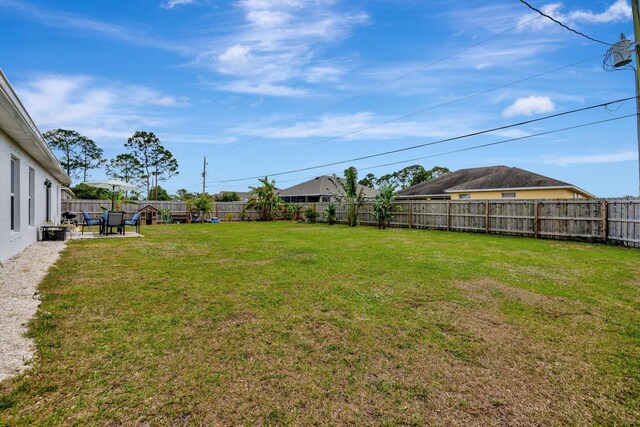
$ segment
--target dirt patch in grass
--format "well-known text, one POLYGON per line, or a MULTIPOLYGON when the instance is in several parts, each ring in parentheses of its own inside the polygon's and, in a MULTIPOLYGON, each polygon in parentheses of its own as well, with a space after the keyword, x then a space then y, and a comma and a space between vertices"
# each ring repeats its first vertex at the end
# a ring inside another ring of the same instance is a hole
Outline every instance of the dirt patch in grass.
POLYGON ((505 284, 492 280, 479 280, 481 281, 459 282, 456 283, 456 287, 464 290, 466 295, 470 298, 485 302, 497 300, 497 294, 503 294, 507 297, 517 299, 527 304, 538 306, 543 306, 547 307, 555 305, 568 303, 572 304, 574 303, 563 298, 547 296, 505 284))
POLYGON ((472 421, 477 417, 487 417, 484 421, 499 420, 509 425, 537 425, 541 419, 550 424, 576 424, 581 425, 599 423, 602 419, 615 418, 633 424, 633 417, 623 405, 605 391, 612 386, 590 359, 589 353, 597 348, 600 336, 606 329, 604 322, 584 314, 585 308, 583 303, 560 297, 553 297, 510 286, 495 281, 484 280, 472 282, 457 282, 457 287, 463 290, 466 296, 479 303, 478 309, 449 308, 454 327, 470 332, 484 343, 484 350, 475 365, 461 365, 457 360, 443 362, 441 372, 442 384, 459 384, 450 392, 455 399, 464 402, 465 409, 453 418, 453 424, 465 419, 472 421), (526 305, 546 319, 556 319, 557 335, 541 340, 531 331, 537 328, 548 329, 549 325, 522 325, 501 313, 501 307, 512 299, 526 305), (576 323, 591 330, 593 336, 576 336, 571 329, 576 323), (598 378, 598 386, 594 387, 594 378, 598 378))

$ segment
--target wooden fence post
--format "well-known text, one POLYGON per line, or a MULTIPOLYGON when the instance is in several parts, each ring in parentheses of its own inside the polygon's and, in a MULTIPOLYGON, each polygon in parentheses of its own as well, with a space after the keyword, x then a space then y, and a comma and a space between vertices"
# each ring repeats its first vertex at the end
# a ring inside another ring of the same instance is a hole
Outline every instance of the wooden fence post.
POLYGON ((534 202, 534 225, 533 223, 534 229, 534 238, 539 238, 539 204, 538 202, 534 202))
POLYGON ((489 208, 489 200, 486 200, 485 203, 485 231, 488 235, 490 231, 490 227, 489 208))
POLYGON ((446 230, 449 231, 450 231, 451 223, 451 202, 449 201, 447 201, 447 223, 446 230))
POLYGON ((602 201, 601 203, 601 207, 602 229, 602 238, 603 242, 607 242, 608 229, 608 209, 607 205, 608 205, 607 201, 602 201))
POLYGON ((411 228, 412 228, 413 223, 412 212, 413 211, 412 206, 412 202, 409 202, 408 211, 408 227, 411 228))

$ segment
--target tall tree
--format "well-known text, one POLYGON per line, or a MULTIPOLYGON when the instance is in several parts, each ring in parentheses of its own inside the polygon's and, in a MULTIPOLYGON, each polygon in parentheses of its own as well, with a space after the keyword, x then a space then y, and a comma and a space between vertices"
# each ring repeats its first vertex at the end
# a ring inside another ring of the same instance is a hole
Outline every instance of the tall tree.
POLYGON ((194 193, 190 192, 186 189, 182 188, 177 190, 175 195, 175 199, 183 201, 193 199, 194 199, 198 196, 194 193))
POLYGON ((411 165, 392 173, 381 176, 376 182, 380 186, 387 184, 392 184, 398 186, 403 189, 409 186, 434 179, 446 173, 450 172, 449 168, 436 166, 429 170, 426 170, 422 165, 411 165))
POLYGON ((83 181, 86 181, 89 176, 89 170, 98 168, 104 163, 105 159, 102 158, 103 150, 97 146, 95 142, 88 138, 81 136, 79 141, 80 161, 80 168, 82 171, 83 177, 83 181))
POLYGON ((178 174, 178 165, 177 161, 173 156, 171 152, 160 145, 159 149, 153 152, 153 156, 152 160, 153 164, 153 170, 152 174, 154 179, 154 188, 156 189, 155 200, 158 200, 157 190, 159 187, 159 182, 166 181, 171 177, 178 174))
POLYGON ((150 197, 150 188, 152 184, 157 187, 157 182, 166 180, 177 174, 178 165, 177 161, 170 152, 161 145, 160 141, 153 132, 138 131, 125 143, 125 147, 130 150, 130 154, 138 160, 143 170, 141 177, 144 181, 146 188, 147 199, 150 197))
POLYGON ((358 184, 362 185, 367 187, 374 188, 377 182, 377 179, 373 173, 368 173, 365 177, 358 182, 358 184))
POLYGON ((151 188, 151 192, 154 196, 154 200, 159 201, 167 201, 171 200, 171 199, 167 191, 167 190, 160 186, 156 186, 151 188))
POLYGON ((61 163, 63 167, 72 180, 82 177, 86 182, 89 170, 99 167, 102 161, 102 156, 103 150, 98 147, 94 141, 84 136, 73 130, 59 129, 54 129, 44 133, 43 137, 51 149, 58 154, 61 163))
POLYGON ((120 154, 105 164, 107 175, 112 178, 135 184, 141 182, 141 177, 143 174, 143 169, 139 160, 131 154, 127 153, 123 154, 120 154))
POLYGON ((410 186, 414 185, 437 178, 451 171, 446 167, 442 167, 436 166, 429 170, 424 170, 421 172, 414 174, 411 178, 409 184, 410 186))

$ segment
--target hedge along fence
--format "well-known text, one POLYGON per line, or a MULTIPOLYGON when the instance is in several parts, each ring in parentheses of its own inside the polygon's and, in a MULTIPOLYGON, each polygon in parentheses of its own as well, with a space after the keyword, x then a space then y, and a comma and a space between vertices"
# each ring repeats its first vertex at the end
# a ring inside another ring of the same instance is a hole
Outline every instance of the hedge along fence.
MULTIPOLYGON (((632 247, 640 247, 640 199, 608 199, 604 200, 538 200, 402 201, 396 203, 400 210, 393 215, 389 226, 401 227, 527 236, 527 237, 581 240, 614 243, 632 247)), ((232 221, 257 220, 260 214, 242 202, 215 202, 213 215, 224 221, 229 216, 232 221)), ((141 201, 139 205, 125 204, 122 210, 132 214, 150 204, 158 209, 170 209, 174 218, 186 216, 186 204, 176 201, 141 201)), ((100 206, 110 207, 110 201, 80 200, 63 201, 63 210, 76 211, 83 210, 93 216, 101 215, 100 206)), ((361 225, 377 225, 373 217, 373 202, 367 202, 360 209, 359 219, 361 225)), ((318 212, 318 219, 323 222, 325 208, 330 203, 313 203, 302 205, 301 214, 309 207, 314 207, 318 212)), ((346 207, 336 204, 336 223, 346 223, 346 207)))

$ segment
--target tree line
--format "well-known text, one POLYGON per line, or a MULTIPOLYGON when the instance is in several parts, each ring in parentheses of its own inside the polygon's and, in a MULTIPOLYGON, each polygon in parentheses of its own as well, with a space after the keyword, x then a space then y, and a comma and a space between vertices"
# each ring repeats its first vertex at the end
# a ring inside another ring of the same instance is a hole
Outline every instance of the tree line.
POLYGON ((378 178, 372 173, 369 173, 362 179, 358 183, 365 186, 373 188, 379 188, 386 185, 394 185, 398 188, 401 189, 434 179, 451 171, 446 167, 436 166, 428 170, 420 165, 411 165, 392 173, 383 175, 378 178))
MULTIPOLYGON (((365 202, 363 186, 378 187, 378 192, 373 201, 373 216, 379 228, 384 229, 390 222, 393 214, 400 209, 395 203, 397 189, 431 180, 450 172, 448 168, 437 166, 427 171, 421 165, 413 165, 375 179, 374 174, 369 174, 363 179, 358 182, 358 171, 353 165, 344 170, 344 178, 339 178, 335 173, 330 180, 334 186, 335 191, 331 191, 335 201, 346 209, 346 221, 349 226, 357 226, 359 222, 359 210, 365 202)), ((300 205, 283 202, 278 195, 275 180, 270 180, 266 177, 259 180, 261 185, 251 188, 251 196, 246 206, 256 209, 259 213, 261 220, 269 221, 280 218, 291 219, 299 218, 300 205)), ((335 221, 336 209, 334 204, 328 204, 325 210, 325 219, 330 225, 335 221)), ((309 207, 305 214, 308 221, 314 222, 317 215, 314 207, 309 207)))
MULTIPOLYGON (((91 139, 73 130, 61 129, 54 129, 44 133, 43 137, 49 146, 59 158, 61 164, 73 182, 81 178, 83 182, 88 180, 91 170, 104 166, 108 177, 124 181, 145 188, 144 198, 149 199, 157 199, 163 191, 159 184, 178 174, 178 163, 171 152, 162 145, 159 139, 153 132, 137 131, 124 143, 125 153, 119 154, 111 159, 103 159, 103 150, 91 139)), ((80 184, 71 187, 79 198, 104 198, 104 190, 80 184)), ((142 194, 133 194, 131 198, 140 198, 142 194)))

